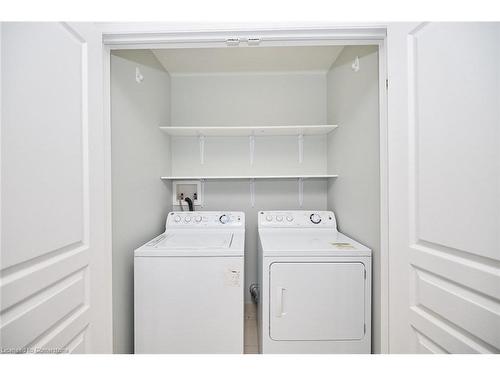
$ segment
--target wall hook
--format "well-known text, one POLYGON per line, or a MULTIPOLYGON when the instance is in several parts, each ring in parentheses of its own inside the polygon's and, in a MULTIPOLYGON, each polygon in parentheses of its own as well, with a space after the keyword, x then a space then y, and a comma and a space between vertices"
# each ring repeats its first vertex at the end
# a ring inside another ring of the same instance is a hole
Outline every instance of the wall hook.
POLYGON ((142 82, 144 79, 144 77, 141 72, 139 68, 137 67, 136 66, 135 77, 137 83, 142 83, 142 82))
POLYGON ((351 66, 353 71, 356 72, 358 72, 360 68, 360 65, 359 58, 357 55, 353 62, 351 66))

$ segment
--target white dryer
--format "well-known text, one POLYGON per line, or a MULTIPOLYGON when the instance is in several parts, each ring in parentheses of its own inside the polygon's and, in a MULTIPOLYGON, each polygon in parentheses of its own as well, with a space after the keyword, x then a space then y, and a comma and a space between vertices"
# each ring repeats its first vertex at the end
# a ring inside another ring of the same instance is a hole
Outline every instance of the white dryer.
POLYGON ((261 211, 258 215, 259 249, 259 297, 258 314, 259 348, 261 353, 371 353, 371 250, 337 231, 335 214, 328 211, 261 211))
POLYGON ((135 353, 243 353, 244 337, 244 255, 245 217, 243 212, 170 212, 166 222, 166 231, 135 251, 134 258, 135 353))

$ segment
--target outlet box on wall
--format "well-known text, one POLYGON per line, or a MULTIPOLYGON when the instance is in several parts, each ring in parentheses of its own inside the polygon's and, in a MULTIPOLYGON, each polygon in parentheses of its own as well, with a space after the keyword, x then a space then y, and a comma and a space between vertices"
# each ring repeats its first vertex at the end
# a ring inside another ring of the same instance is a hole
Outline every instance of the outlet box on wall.
POLYGON ((180 206, 180 198, 183 197, 183 198, 188 197, 192 199, 194 205, 202 205, 202 199, 201 182, 193 180, 189 181, 180 180, 178 181, 173 181, 172 191, 173 197, 173 205, 180 206))

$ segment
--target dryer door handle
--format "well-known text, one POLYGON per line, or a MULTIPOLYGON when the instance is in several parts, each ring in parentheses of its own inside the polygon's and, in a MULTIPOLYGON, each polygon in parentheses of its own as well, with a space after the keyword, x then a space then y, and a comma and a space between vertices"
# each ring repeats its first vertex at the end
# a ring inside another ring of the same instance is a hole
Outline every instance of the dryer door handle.
POLYGON ((282 317, 286 315, 285 304, 286 288, 282 287, 278 287, 277 290, 277 299, 278 303, 276 311, 276 316, 278 317, 282 317))

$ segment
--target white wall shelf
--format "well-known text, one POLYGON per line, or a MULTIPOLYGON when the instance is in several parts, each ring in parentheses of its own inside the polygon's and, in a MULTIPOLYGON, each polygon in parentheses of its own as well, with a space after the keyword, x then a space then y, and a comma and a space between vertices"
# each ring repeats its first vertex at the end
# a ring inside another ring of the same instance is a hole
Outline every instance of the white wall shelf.
POLYGON ((323 175, 285 175, 281 176, 277 175, 271 176, 162 176, 161 179, 166 180, 236 180, 269 179, 312 179, 335 178, 339 176, 335 174, 325 174, 323 175))
POLYGON ((338 125, 302 125, 298 126, 162 126, 160 129, 170 135, 175 136, 271 136, 302 135, 326 135, 336 129, 338 125))

